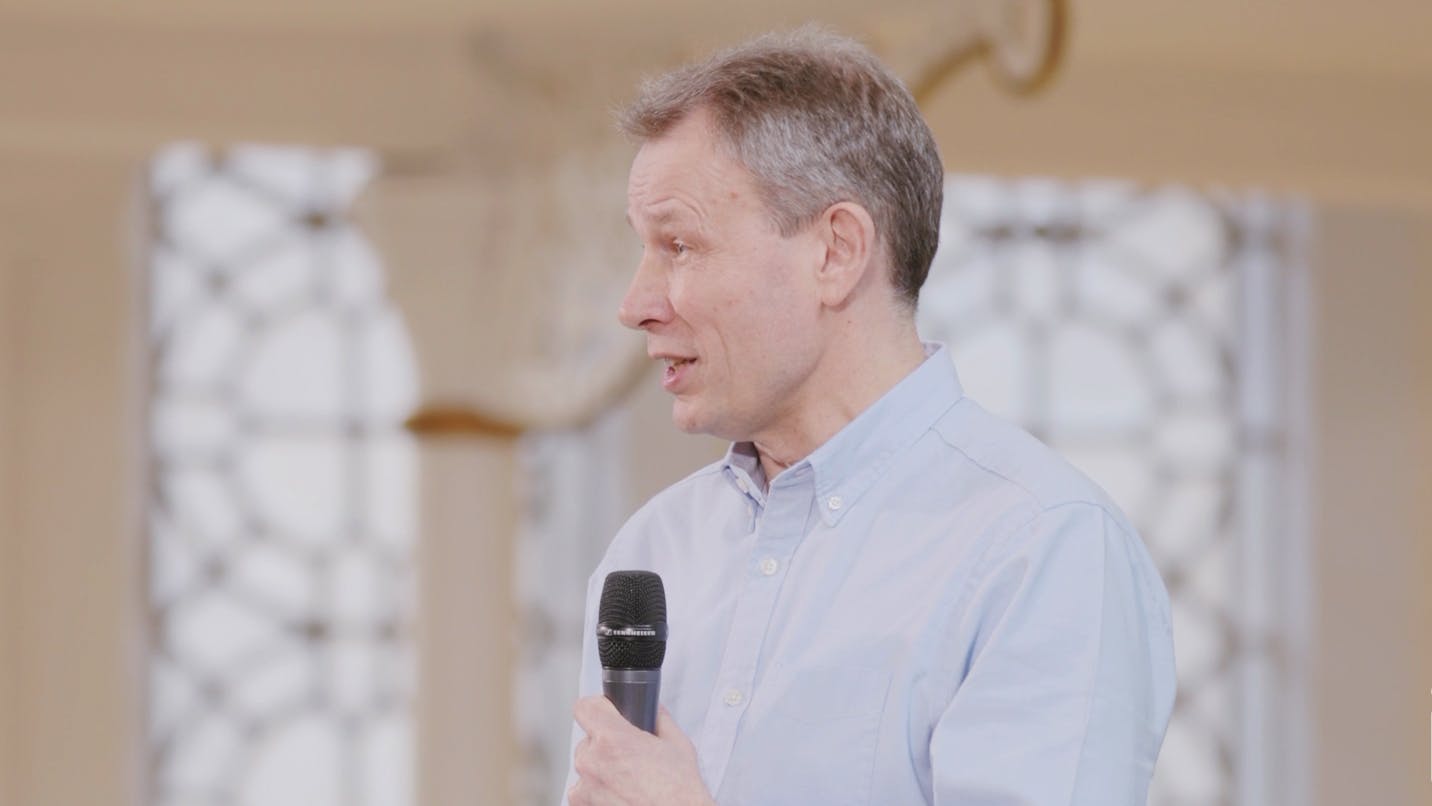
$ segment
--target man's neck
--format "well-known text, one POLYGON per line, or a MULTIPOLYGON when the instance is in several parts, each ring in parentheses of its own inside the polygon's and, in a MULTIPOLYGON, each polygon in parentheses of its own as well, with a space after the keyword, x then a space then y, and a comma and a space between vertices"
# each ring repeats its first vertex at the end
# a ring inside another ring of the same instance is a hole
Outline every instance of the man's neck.
POLYGON ((768 488, 771 480, 788 467, 801 461, 831 438, 907 376, 925 360, 924 349, 912 325, 903 337, 886 342, 886 348, 873 350, 869 343, 847 350, 830 351, 827 375, 806 394, 815 396, 795 408, 796 416, 771 433, 756 436, 752 439, 768 488), (854 365, 847 360, 850 355, 866 355, 866 360, 854 365))

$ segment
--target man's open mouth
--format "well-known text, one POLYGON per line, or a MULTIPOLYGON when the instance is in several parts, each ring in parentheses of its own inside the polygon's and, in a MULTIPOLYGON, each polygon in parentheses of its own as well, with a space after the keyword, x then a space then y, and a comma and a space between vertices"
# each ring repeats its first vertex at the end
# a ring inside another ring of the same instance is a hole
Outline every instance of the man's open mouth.
POLYGON ((674 389, 684 381, 686 368, 695 363, 696 358, 664 358, 665 368, 663 376, 663 386, 669 390, 674 389))

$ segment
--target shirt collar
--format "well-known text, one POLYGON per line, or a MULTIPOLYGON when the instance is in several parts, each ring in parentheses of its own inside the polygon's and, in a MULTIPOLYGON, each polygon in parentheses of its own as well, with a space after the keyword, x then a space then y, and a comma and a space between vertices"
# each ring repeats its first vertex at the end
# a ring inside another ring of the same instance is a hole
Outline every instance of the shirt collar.
POLYGON ((730 445, 723 461, 725 474, 732 484, 744 495, 749 497, 757 504, 764 507, 766 482, 764 471, 759 461, 758 454, 752 442, 737 442, 730 445))
MULTIPOLYGON (((777 487, 787 478, 798 479, 813 471, 816 497, 823 521, 833 527, 875 481, 885 473, 891 461, 920 437, 964 394, 948 350, 941 343, 924 343, 926 358, 919 366, 806 458, 787 468, 772 481, 777 487)), ((764 478, 752 443, 742 442, 731 445, 724 460, 727 476, 740 491, 764 506, 764 478)))

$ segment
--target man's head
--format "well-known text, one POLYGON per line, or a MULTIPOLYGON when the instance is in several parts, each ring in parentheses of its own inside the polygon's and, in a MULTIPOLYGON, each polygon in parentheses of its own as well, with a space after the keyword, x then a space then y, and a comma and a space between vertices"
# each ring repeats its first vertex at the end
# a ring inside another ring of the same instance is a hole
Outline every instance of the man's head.
POLYGON ((823 209, 843 200, 863 205, 874 219, 897 297, 913 309, 937 247, 944 173, 932 134, 907 89, 875 56, 855 41, 808 27, 792 33, 767 35, 646 82, 638 99, 621 113, 621 131, 641 142, 659 139, 698 108, 707 112, 721 148, 751 173, 778 228, 787 236, 811 222, 823 209))
POLYGON ((896 330, 885 323, 899 321, 914 339, 908 323, 937 242, 943 174, 931 135, 907 90, 866 51, 852 41, 806 30, 793 35, 768 36, 648 83, 622 123, 643 145, 631 167, 627 214, 645 250, 619 315, 625 325, 647 331, 649 353, 669 360, 663 386, 676 397, 672 416, 680 428, 734 439, 772 439, 773 434, 818 430, 802 423, 841 401, 862 361, 880 354, 879 338, 896 330))

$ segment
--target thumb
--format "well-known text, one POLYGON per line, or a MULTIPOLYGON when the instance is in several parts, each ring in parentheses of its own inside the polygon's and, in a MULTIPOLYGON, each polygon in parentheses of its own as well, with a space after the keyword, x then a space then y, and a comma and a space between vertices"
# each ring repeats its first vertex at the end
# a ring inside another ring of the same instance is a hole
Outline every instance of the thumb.
POLYGON ((656 725, 656 736, 664 741, 673 742, 680 746, 691 755, 695 755, 694 747, 689 739, 676 722, 666 707, 662 704, 659 708, 656 725))

